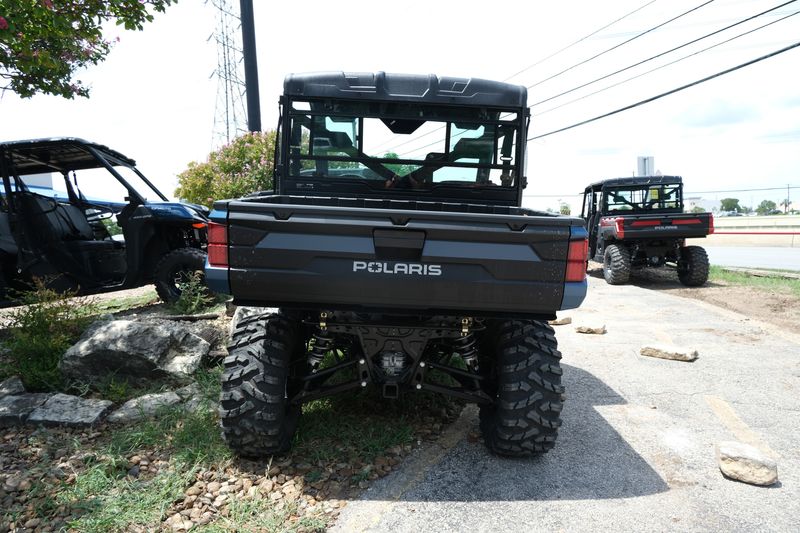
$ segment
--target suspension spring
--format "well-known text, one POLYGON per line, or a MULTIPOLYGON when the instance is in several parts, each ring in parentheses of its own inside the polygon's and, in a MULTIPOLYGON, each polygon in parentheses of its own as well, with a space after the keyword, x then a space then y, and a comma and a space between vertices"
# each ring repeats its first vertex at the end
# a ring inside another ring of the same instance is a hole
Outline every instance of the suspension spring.
POLYGON ((478 365, 478 352, 476 346, 477 342, 473 334, 470 333, 464 336, 453 339, 453 349, 463 360, 467 366, 467 367, 476 372, 478 365))
POLYGON ((313 346, 309 352, 308 357, 308 362, 312 370, 316 370, 322 362, 327 353, 334 348, 334 339, 328 331, 320 330, 314 334, 314 341, 313 346))

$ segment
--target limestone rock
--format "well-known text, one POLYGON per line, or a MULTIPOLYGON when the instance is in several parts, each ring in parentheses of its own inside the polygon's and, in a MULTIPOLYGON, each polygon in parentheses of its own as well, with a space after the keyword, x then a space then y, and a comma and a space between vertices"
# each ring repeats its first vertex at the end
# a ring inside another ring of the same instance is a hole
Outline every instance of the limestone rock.
POLYGON ((8 395, 0 398, 0 427, 8 427, 25 423, 31 413, 37 408, 46 402, 51 395, 44 393, 28 393, 30 394, 12 395, 8 395))
POLYGON ((108 416, 108 421, 112 423, 125 423, 138 420, 152 416, 161 408, 167 406, 174 405, 181 402, 181 396, 175 392, 170 392, 147 394, 130 400, 123 405, 108 416))
POLYGON ((671 360, 691 362, 697 359, 698 355, 698 351, 693 349, 684 348, 668 345, 646 345, 641 347, 640 354, 644 356, 652 357, 671 360))
POLYGON ((602 335, 607 333, 605 324, 600 326, 578 326, 575 330, 577 333, 602 335))
POLYGON ((151 384, 154 379, 166 379, 179 383, 186 383, 210 349, 209 343, 193 333, 181 323, 171 322, 114 320, 95 324, 87 330, 79 341, 66 352, 60 364, 60 369, 66 376, 86 381, 98 381, 111 374, 139 385, 151 384))
POLYGON ((25 393, 25 388, 19 376, 12 376, 1 382, 0 383, 0 398, 10 395, 19 395, 25 393))
POLYGON ((717 447, 717 456, 719 468, 724 475, 729 478, 751 484, 765 486, 772 485, 778 481, 777 463, 765 453, 755 447, 735 441, 725 441, 719 443, 717 447))
POLYGON ((549 324, 553 326, 567 325, 572 323, 572 318, 568 316, 560 318, 556 318, 558 319, 548 321, 549 324))
POLYGON ((51 425, 61 425, 73 427, 91 426, 100 421, 103 416, 113 403, 107 400, 87 399, 69 395, 58 393, 49 397, 44 404, 34 409, 28 418, 28 423, 51 425))

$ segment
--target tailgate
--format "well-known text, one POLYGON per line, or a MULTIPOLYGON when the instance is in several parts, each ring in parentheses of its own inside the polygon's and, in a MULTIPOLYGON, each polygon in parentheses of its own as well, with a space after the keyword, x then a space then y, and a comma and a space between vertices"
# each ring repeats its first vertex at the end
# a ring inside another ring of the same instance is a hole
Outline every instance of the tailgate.
POLYGON ((676 214, 621 216, 622 224, 623 235, 619 233, 620 225, 616 223, 617 239, 639 239, 689 238, 704 237, 712 232, 712 218, 710 213, 680 213, 676 214))
MULTIPOLYGON (((246 305, 345 308, 381 312, 400 309, 440 313, 551 315, 563 305, 577 306, 585 294, 585 283, 570 283, 565 297, 565 271, 569 238, 583 238, 585 233, 578 218, 508 215, 291 205, 231 201, 226 206, 229 246, 229 287, 237 302, 246 305)), ((221 224, 219 207, 211 217, 221 224)))

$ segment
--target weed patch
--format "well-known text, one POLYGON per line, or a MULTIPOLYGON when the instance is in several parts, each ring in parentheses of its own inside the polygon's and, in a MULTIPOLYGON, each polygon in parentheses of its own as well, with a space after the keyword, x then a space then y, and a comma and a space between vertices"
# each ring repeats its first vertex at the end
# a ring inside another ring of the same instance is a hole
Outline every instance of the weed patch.
POLYGON ((10 313, 7 328, 7 338, 4 343, 8 353, 0 373, 7 375, 18 374, 29 390, 47 391, 60 390, 64 384, 58 369, 58 365, 64 352, 77 340, 92 320, 92 315, 96 313, 93 300, 76 300, 73 293, 59 293, 47 287, 46 281, 37 278, 31 290, 20 293, 16 297, 20 306, 10 313))

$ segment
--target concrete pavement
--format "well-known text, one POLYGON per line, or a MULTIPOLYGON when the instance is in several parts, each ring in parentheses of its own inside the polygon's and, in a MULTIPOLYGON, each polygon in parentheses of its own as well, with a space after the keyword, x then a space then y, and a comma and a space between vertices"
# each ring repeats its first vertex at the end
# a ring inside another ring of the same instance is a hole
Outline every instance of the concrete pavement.
POLYGON ((779 269, 800 271, 800 248, 744 246, 721 246, 713 247, 705 246, 700 243, 706 250, 712 265, 735 267, 779 269))
POLYGON ((556 328, 562 352, 567 399, 557 447, 542 458, 523 460, 500 459, 489 454, 481 442, 470 442, 466 434, 477 429, 476 409, 468 407, 439 444, 426 445, 397 472, 375 483, 359 500, 350 503, 339 518, 335 531, 501 531, 532 530, 595 531, 599 530, 674 531, 796 531, 800 517, 800 336, 700 302, 632 286, 611 286, 590 277, 590 294, 582 309, 565 313, 573 317, 573 324, 556 328), (737 440, 754 445, 778 458, 780 484, 769 488, 755 487, 723 478, 716 464, 714 445, 721 440, 737 440), (701 356, 693 364, 638 356, 642 343, 670 343, 697 348, 701 356), (574 326, 606 324, 609 333, 601 336, 576 334, 574 326))

